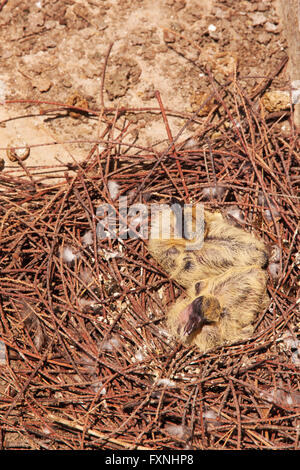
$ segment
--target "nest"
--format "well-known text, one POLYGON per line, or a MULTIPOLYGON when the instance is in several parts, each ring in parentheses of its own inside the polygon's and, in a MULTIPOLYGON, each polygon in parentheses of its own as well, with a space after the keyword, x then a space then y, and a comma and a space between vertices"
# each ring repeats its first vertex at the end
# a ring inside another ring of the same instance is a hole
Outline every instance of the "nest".
POLYGON ((39 167, 30 169, 22 161, 22 172, 17 176, 9 171, 2 172, 0 189, 1 235, 0 323, 1 345, 0 387, 1 445, 6 449, 177 449, 299 449, 299 366, 300 362, 299 311, 297 300, 299 255, 297 251, 299 202, 296 191, 299 180, 299 144, 293 131, 283 137, 279 124, 290 112, 264 114, 259 101, 262 88, 250 97, 236 82, 230 86, 213 91, 215 103, 208 116, 199 123, 199 111, 187 117, 184 129, 192 122, 198 128, 190 139, 182 141, 181 134, 172 137, 168 122, 168 113, 160 103, 160 110, 169 140, 161 145, 162 149, 140 147, 123 139, 122 113, 108 123, 108 130, 114 125, 117 137, 111 141, 109 131, 106 139, 91 145, 86 161, 67 167, 64 181, 58 184, 46 182, 39 167), (97 235, 97 208, 105 202, 120 212, 117 195, 127 196, 132 203, 169 202, 172 195, 188 203, 205 202, 206 207, 223 211, 239 208, 243 216, 237 223, 261 236, 275 251, 275 274, 270 275, 268 286, 270 301, 268 308, 258 317, 254 336, 247 341, 227 346, 202 354, 196 349, 183 346, 168 334, 164 322, 166 309, 180 293, 180 289, 152 260, 147 250, 147 240, 137 236, 100 239, 97 235))

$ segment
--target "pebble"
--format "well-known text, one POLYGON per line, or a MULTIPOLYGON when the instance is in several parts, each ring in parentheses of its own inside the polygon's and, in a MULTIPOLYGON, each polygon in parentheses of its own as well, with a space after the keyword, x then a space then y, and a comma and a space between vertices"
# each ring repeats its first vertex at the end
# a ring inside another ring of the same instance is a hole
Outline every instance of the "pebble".
POLYGON ((162 429, 175 438, 182 439, 186 439, 190 436, 190 432, 188 428, 187 427, 183 425, 182 425, 171 424, 167 425, 162 429))
POLYGON ((278 26, 273 23, 272 23, 268 21, 267 21, 264 26, 266 31, 270 33, 277 33, 279 32, 278 27, 278 26))
POLYGON ((30 154, 30 149, 26 144, 26 143, 22 141, 18 141, 14 143, 13 142, 11 146, 7 147, 6 153, 8 158, 13 162, 18 161, 18 159, 22 160, 22 161, 27 159, 30 154), (17 147, 22 147, 20 148, 15 148, 14 145, 17 147))
POLYGON ((214 24, 210 24, 208 27, 208 31, 211 32, 215 32, 217 28, 216 27, 214 24))
POLYGON ((273 112, 285 110, 290 108, 290 94, 288 91, 278 90, 274 90, 267 92, 263 95, 262 99, 262 103, 268 112, 273 112))
POLYGON ((217 7, 214 12, 214 16, 219 19, 228 19, 230 15, 230 12, 227 10, 222 10, 221 8, 217 7))
POLYGON ((170 32, 165 30, 163 33, 163 38, 165 43, 174 43, 176 39, 174 35, 170 32))
POLYGON ((52 85, 51 81, 45 78, 37 78, 32 81, 32 84, 33 88, 37 88, 41 93, 48 92, 50 89, 52 85))

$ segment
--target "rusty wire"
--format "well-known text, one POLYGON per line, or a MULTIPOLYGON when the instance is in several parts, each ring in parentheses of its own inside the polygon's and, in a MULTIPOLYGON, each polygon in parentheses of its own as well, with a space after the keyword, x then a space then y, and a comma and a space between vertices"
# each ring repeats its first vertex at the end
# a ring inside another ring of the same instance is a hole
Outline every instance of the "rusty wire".
MULTIPOLYGON (((90 147, 86 161, 58 168, 28 168, 17 176, 8 170, 1 174, 0 201, 1 222, 0 337, 6 349, 5 361, 0 367, 0 421, 1 448, 63 449, 299 449, 300 415, 299 358, 283 339, 289 334, 294 342, 299 338, 299 324, 297 254, 299 239, 299 142, 293 128, 289 136, 282 136, 277 125, 283 116, 266 116, 259 111, 257 94, 249 97, 237 80, 222 88, 211 82, 217 106, 196 133, 197 143, 191 148, 172 135, 168 123, 169 113, 158 93, 158 109, 166 126, 166 150, 140 147, 128 141, 125 134, 130 126, 122 113, 106 110, 103 115, 108 127, 98 142, 86 142, 90 147), (97 222, 96 209, 103 201, 116 205, 111 199, 107 184, 111 178, 118 183, 122 193, 142 202, 167 202, 171 196, 183 197, 187 202, 203 201, 203 188, 216 181, 225 191, 205 201, 208 208, 224 210, 234 203, 244 212, 244 227, 263 237, 266 243, 280 248, 280 273, 276 279, 269 278, 270 305, 258 319, 254 336, 250 340, 218 349, 203 355, 195 348, 186 348, 170 337, 163 324, 166 307, 179 295, 180 288, 167 277, 149 256, 146 241, 141 239, 99 240, 95 235, 97 222), (70 247, 75 255, 72 263, 63 262, 63 247, 70 247), (49 183, 49 170, 56 176, 65 173, 64 183, 49 183), (93 241, 85 244, 84 236, 89 230, 93 241), (99 141, 106 147, 99 152, 99 141), (258 202, 262 193, 265 203, 258 202)), ((197 113, 185 119, 198 123, 197 113)))

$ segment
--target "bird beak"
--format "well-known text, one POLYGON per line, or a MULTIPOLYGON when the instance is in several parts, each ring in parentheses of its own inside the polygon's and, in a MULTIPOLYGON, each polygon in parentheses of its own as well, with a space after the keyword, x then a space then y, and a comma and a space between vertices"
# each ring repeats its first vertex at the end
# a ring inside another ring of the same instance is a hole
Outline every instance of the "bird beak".
POLYGON ((178 319, 179 323, 177 331, 180 336, 184 336, 186 337, 193 333, 196 330, 200 328, 203 324, 203 316, 200 312, 196 311, 193 302, 180 312, 178 319))

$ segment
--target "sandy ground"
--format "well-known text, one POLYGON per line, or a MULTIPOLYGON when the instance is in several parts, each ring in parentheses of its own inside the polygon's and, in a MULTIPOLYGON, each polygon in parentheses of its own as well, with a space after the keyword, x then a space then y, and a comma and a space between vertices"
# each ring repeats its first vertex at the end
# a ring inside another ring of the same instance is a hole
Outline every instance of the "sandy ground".
MULTIPOLYGON (((101 81, 107 50, 112 46, 108 59, 104 84, 103 103, 106 108, 159 108, 154 91, 159 90, 164 107, 180 114, 190 113, 199 107, 210 87, 210 82, 204 68, 209 68, 219 83, 224 84, 236 71, 250 89, 275 68, 287 51, 276 9, 276 3, 269 1, 168 0, 164 2, 156 0, 99 0, 50 0, 31 1, 8 0, 1 11, 0 46, 0 136, 1 144, 0 157, 4 158, 7 171, 19 165, 8 160, 5 148, 9 146, 32 146, 25 166, 56 166, 63 162, 82 161, 91 147, 81 141, 96 139, 105 123, 98 123, 98 117, 92 115, 75 117, 51 103, 78 103, 78 99, 91 110, 101 110, 101 81), (35 103, 3 103, 7 100, 35 100, 35 103), (57 145, 45 145, 55 141, 57 145)), ((131 124, 130 136, 144 146, 166 140, 166 130, 160 115, 146 112, 128 111, 127 117, 131 124)), ((185 121, 177 115, 168 117, 174 136, 185 121)), ((271 86, 285 89, 287 82, 284 72, 271 86)), ((193 132, 193 126, 189 126, 187 133, 193 132)))

